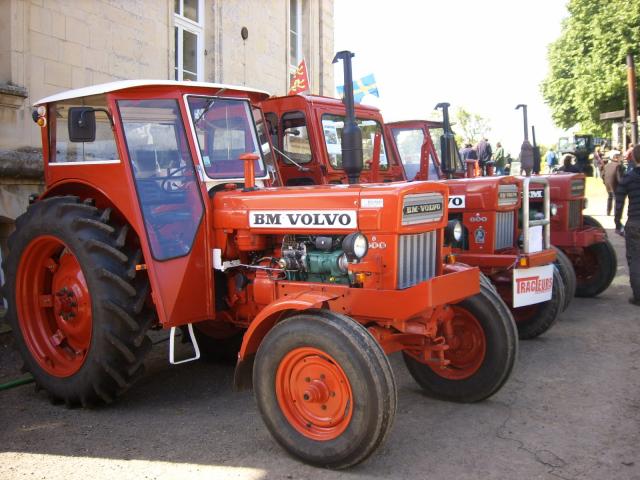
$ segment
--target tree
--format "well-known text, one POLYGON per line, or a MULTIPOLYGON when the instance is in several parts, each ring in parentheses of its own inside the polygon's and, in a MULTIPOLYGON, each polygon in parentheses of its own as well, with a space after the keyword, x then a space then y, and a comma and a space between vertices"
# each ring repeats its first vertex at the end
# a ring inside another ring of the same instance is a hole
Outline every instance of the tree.
POLYGON ((475 144, 488 134, 491 130, 489 120, 477 114, 474 114, 461 107, 456 112, 455 116, 457 123, 457 129, 462 138, 457 138, 456 141, 460 140, 459 144, 463 143, 462 142, 475 144))
POLYGON ((603 136, 608 131, 607 124, 598 120, 601 112, 620 110, 626 105, 627 86, 626 69, 626 53, 640 54, 640 2, 636 0, 570 0, 568 4, 569 17, 563 21, 561 36, 549 46, 548 56, 549 64, 549 73, 541 86, 543 96, 551 109, 554 122, 561 128, 568 129, 579 122, 583 131, 603 136))

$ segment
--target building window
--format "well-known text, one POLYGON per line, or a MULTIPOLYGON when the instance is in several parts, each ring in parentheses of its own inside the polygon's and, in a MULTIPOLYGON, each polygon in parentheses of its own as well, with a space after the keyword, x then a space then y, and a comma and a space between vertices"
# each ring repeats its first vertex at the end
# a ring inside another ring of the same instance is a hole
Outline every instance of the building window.
POLYGON ((302 0, 290 0, 289 23, 290 63, 290 69, 295 70, 299 64, 303 57, 302 38, 302 0))
POLYGON ((174 0, 175 47, 175 80, 203 81, 204 77, 203 65, 204 49, 204 0, 174 0))

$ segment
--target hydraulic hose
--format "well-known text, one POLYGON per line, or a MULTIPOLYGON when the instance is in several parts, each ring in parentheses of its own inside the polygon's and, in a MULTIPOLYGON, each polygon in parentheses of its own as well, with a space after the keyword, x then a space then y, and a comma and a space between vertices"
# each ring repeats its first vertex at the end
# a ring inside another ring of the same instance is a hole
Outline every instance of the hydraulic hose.
POLYGON ((33 378, 30 374, 29 376, 23 378, 15 379, 6 383, 0 384, 0 391, 6 390, 17 387, 23 385, 31 383, 35 380, 33 378))

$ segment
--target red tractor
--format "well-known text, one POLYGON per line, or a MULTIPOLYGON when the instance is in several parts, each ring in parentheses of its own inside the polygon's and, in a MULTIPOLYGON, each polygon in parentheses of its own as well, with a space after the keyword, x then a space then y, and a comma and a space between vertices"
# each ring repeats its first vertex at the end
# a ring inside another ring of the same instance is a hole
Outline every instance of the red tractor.
MULTIPOLYGON (((566 289, 567 305, 574 295, 581 297, 593 297, 605 291, 615 278, 617 267, 617 257, 602 225, 592 217, 582 214, 587 204, 585 193, 585 174, 562 173, 551 175, 537 175, 532 177, 534 182, 538 179, 545 181, 549 184, 551 207, 551 243, 554 247, 558 256, 556 263, 562 275, 566 289)), ((428 154, 421 155, 415 147, 405 142, 400 148, 400 154, 408 179, 426 179, 435 177, 424 172, 440 174, 440 159, 431 137, 433 133, 439 140, 445 133, 444 124, 440 122, 426 121, 407 121, 394 124, 390 127, 395 130, 408 126, 420 131, 427 143, 428 154)), ((535 219, 544 215, 544 192, 540 185, 533 184, 529 192, 530 204, 530 218, 535 219)), ((456 148, 450 149, 459 165, 456 176, 474 177, 474 169, 461 165, 456 148)))
MULTIPOLYGON (((411 375, 428 394, 463 401, 478 401, 495 393, 508 379, 517 355, 517 335, 511 315, 491 288, 480 283, 478 269, 455 263, 447 245, 448 188, 442 184, 423 182, 380 185, 341 185, 270 188, 278 173, 269 162, 270 142, 258 103, 269 95, 249 88, 191 82, 155 81, 123 81, 65 92, 38 101, 32 116, 41 129, 46 189, 17 221, 4 268, 8 275, 4 291, 18 348, 36 383, 54 398, 72 405, 109 404, 139 379, 150 346, 149 329, 171 329, 170 360, 174 363, 198 358, 200 348, 219 354, 241 335, 234 382, 237 388, 253 386, 257 405, 270 432, 287 451, 311 464, 341 469, 359 463, 375 451, 389 433, 396 411, 397 389, 387 354, 402 350, 411 375), (193 359, 174 359, 175 328, 184 328, 194 346, 193 359)), ((357 182, 363 160, 357 149, 342 151, 343 164, 352 182, 357 182)), ((358 145, 357 127, 342 133, 342 145, 358 145)))
MULTIPOLYGON (((552 175, 535 176, 546 179, 550 187, 553 213, 551 227, 551 243, 564 253, 575 271, 577 283, 574 289, 575 295, 581 297, 593 297, 603 292, 610 286, 617 272, 617 257, 614 249, 607 237, 606 231, 599 222, 592 217, 582 214, 588 203, 585 194, 585 175, 581 173, 561 173, 552 175)), ((541 200, 532 191, 530 199, 532 213, 539 212, 541 207, 541 200)))
MULTIPOLYGON (((528 188, 530 181, 506 178, 454 179, 444 181, 449 188, 449 229, 462 228, 450 245, 458 261, 478 267, 491 281, 484 279, 488 286, 496 289, 513 313, 521 338, 533 338, 550 328, 565 305, 563 282, 553 265, 556 255, 549 242, 549 216, 529 220, 528 214, 523 225, 518 225, 518 213, 521 207, 520 193, 528 188), (530 233, 536 237, 519 240, 519 236, 530 233)), ((344 125, 350 121, 348 112, 343 103, 335 99, 310 95, 295 95, 284 97, 273 97, 261 103, 272 137, 278 167, 285 185, 340 184, 349 181, 343 165, 340 138, 344 125)), ((405 175, 399 158, 403 158, 403 151, 398 152, 393 134, 383 137, 383 120, 378 109, 358 104, 354 110, 355 122, 362 131, 362 147, 365 164, 361 182, 389 182, 404 181, 405 175)), ((425 165, 424 177, 439 178, 441 174, 439 162, 425 165)), ((412 138, 418 160, 426 137, 412 138)), ((345 77, 345 85, 351 85, 350 79, 345 77)))

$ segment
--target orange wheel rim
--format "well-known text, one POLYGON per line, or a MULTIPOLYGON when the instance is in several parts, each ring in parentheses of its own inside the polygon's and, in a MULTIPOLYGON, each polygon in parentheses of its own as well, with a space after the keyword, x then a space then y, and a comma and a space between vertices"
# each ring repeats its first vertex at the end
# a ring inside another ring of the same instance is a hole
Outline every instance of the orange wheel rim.
POLYGON ((432 366, 433 371, 442 377, 453 380, 462 380, 471 377, 479 370, 486 356, 486 339, 483 328, 477 319, 471 313, 466 310, 453 305, 454 316, 450 321, 453 335, 446 335, 446 342, 449 347, 444 353, 445 359, 451 362, 444 368, 432 366))
POLYGON ((320 441, 328 441, 339 437, 349 425, 353 411, 353 395, 347 376, 337 362, 323 351, 310 347, 299 347, 287 353, 281 362, 276 373, 276 395, 279 406, 290 425, 307 438, 320 441))
POLYGON ((76 257, 64 242, 52 236, 40 236, 30 242, 21 257, 17 272, 15 297, 19 325, 27 347, 42 369, 55 377, 67 377, 76 373, 82 366, 88 353, 92 334, 92 322, 91 299, 84 275, 76 257))

